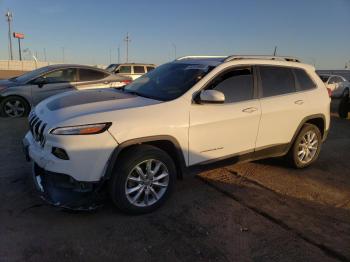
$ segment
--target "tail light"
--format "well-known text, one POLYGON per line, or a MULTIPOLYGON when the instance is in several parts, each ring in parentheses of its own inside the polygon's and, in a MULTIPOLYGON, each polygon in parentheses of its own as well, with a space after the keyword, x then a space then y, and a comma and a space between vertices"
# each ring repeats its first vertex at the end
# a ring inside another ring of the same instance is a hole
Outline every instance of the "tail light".
POLYGON ((120 82, 123 83, 125 85, 127 85, 131 83, 133 81, 131 80, 124 80, 120 82))
POLYGON ((327 88, 328 94, 330 98, 332 95, 332 90, 329 88, 327 88))

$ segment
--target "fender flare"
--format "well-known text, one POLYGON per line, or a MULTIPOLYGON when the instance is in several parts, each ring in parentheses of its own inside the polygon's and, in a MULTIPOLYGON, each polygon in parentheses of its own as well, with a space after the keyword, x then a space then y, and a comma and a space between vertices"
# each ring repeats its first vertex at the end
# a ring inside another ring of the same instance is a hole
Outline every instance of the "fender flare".
POLYGON ((172 143, 176 151, 176 158, 174 161, 178 171, 178 178, 182 178, 184 173, 186 173, 187 169, 185 158, 182 150, 176 138, 166 135, 159 135, 155 136, 152 136, 133 139, 125 141, 118 145, 113 151, 109 159, 106 170, 104 176, 104 180, 108 180, 112 176, 116 161, 121 152, 126 148, 131 146, 160 141, 166 141, 172 143))

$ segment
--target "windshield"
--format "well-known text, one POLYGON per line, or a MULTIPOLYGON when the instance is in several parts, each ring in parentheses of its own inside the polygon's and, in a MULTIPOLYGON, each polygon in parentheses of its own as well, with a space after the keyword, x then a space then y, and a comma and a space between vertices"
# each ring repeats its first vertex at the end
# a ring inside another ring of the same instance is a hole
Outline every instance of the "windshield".
POLYGON ((21 82, 25 83, 35 78, 48 71, 48 67, 43 67, 38 69, 37 69, 24 74, 19 76, 15 78, 10 79, 17 82, 21 82))
POLYGON ((114 72, 115 70, 119 65, 120 64, 111 64, 105 69, 110 72, 114 72))
POLYGON ((329 76, 324 75, 320 75, 321 80, 325 83, 328 81, 329 77, 329 76))
POLYGON ((168 101, 179 97, 187 91, 210 71, 215 68, 207 65, 194 64, 168 63, 158 67, 147 74, 144 75, 125 87, 125 91, 137 94, 138 95, 162 101, 168 101))

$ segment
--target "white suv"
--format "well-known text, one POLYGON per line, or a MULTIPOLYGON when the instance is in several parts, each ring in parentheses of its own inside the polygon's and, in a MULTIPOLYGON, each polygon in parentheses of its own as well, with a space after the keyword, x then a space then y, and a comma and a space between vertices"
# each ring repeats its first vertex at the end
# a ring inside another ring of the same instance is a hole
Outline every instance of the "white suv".
POLYGON ((147 73, 155 69, 156 66, 153 64, 142 64, 130 63, 126 63, 124 64, 110 64, 106 69, 106 70, 119 76, 129 77, 133 79, 134 80, 146 73, 147 73))
POLYGON ((172 191, 176 178, 181 177, 189 167, 230 159, 234 162, 273 157, 286 156, 295 167, 300 168, 308 166, 318 158, 322 143, 325 139, 330 125, 330 99, 323 83, 312 66, 300 63, 297 59, 286 57, 244 56, 224 57, 185 57, 158 67, 148 74, 141 77, 121 90, 107 89, 64 93, 50 98, 40 103, 29 115, 30 130, 23 140, 27 157, 33 161, 34 182, 42 197, 57 206, 78 209, 96 208, 96 198, 108 190, 114 203, 123 210, 132 213, 143 213, 152 211, 163 203, 172 191))

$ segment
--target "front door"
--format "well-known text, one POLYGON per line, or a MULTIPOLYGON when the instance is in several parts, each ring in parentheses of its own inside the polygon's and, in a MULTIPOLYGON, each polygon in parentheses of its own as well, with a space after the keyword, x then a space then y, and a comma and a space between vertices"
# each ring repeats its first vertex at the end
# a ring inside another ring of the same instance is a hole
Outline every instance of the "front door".
POLYGON ((192 104, 190 111, 189 150, 189 164, 191 165, 216 159, 229 157, 238 154, 242 154, 254 151, 255 145, 261 113, 260 103, 256 96, 256 91, 253 70, 252 66, 251 67, 235 68, 227 70, 214 78, 205 89, 213 89, 222 92, 225 96, 225 102, 222 104, 192 104))
POLYGON ((49 97, 59 93, 68 91, 73 90, 76 79, 76 68, 65 68, 53 71, 52 71, 43 75, 37 79, 32 81, 32 100, 34 104, 36 104, 45 99, 49 97), (40 81, 41 84, 35 84, 40 81))

